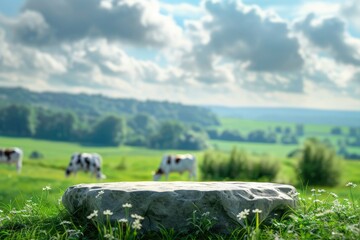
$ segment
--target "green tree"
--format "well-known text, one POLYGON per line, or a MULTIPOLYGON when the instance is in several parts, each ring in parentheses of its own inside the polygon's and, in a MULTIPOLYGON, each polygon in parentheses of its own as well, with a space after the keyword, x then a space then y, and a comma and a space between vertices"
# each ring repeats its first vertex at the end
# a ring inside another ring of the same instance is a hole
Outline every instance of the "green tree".
POLYGON ((123 143, 125 139, 126 135, 126 121, 122 118, 118 117, 114 115, 109 115, 99 120, 99 122, 95 125, 91 134, 91 136, 92 142, 97 144, 109 146, 117 146, 123 143))
POLYGON ((159 129, 157 133, 152 136, 150 142, 150 147, 161 149, 175 149, 177 146, 182 133, 184 132, 185 128, 181 123, 174 121, 166 121, 161 124, 159 129))
POLYGON ((33 123, 33 110, 27 106, 21 105, 10 105, 5 107, 0 110, 0 133, 5 135, 16 136, 27 137, 31 136, 34 132, 33 123))
POLYGON ((137 146, 148 146, 149 144, 149 138, 156 132, 157 124, 158 124, 154 117, 151 116, 145 113, 140 113, 128 119, 127 123, 128 129, 127 137, 126 140, 126 144, 137 146))
POLYGON ((38 109, 36 116, 36 132, 35 137, 44 139, 55 140, 59 140, 66 141, 73 140, 77 123, 78 122, 77 117, 74 113, 70 112, 55 112, 49 111, 42 109, 38 109))

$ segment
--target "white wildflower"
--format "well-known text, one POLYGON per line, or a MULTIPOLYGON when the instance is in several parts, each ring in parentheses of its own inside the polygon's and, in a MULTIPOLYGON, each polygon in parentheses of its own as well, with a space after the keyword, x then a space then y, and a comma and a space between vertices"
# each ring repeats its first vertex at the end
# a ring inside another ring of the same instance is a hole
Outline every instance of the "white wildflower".
POLYGON ((10 214, 17 214, 21 212, 16 210, 17 209, 12 209, 10 212, 10 214))
POLYGON ((316 189, 311 189, 311 192, 316 192, 316 189))
POLYGON ((92 213, 88 216, 87 217, 88 219, 92 219, 93 217, 97 217, 98 215, 98 210, 94 210, 93 213, 92 213))
POLYGON ((135 219, 143 220, 145 218, 137 214, 131 214, 131 217, 135 219))
POLYGON ((121 206, 124 208, 132 208, 132 204, 128 203, 126 203, 121 206))
POLYGON ((346 187, 350 187, 354 188, 357 187, 357 184, 351 183, 353 182, 348 182, 346 185, 346 187))
POLYGON ((105 233, 104 238, 109 239, 115 239, 113 238, 115 237, 110 234, 106 234, 105 233))
POLYGON ((102 212, 104 213, 102 214, 110 216, 113 215, 113 211, 112 213, 110 210, 106 210, 102 212))
POLYGON ((42 188, 43 191, 47 191, 51 190, 51 187, 50 186, 46 186, 42 188))
POLYGON ((201 215, 204 217, 208 217, 210 214, 210 212, 206 212, 201 215))
POLYGON ((140 219, 136 219, 132 224, 132 228, 136 230, 140 230, 142 226, 141 222, 140 224, 140 219))
POLYGON ((129 221, 127 219, 123 218, 117 221, 120 223, 127 223, 129 221))
POLYGON ((329 194, 335 198, 338 198, 338 195, 332 192, 329 194))
POLYGON ((318 189, 318 193, 323 193, 327 191, 323 189, 318 189))
POLYGON ((101 197, 104 193, 104 191, 102 190, 100 191, 99 191, 97 195, 94 197, 97 198, 101 197))
POLYGON ((244 210, 240 212, 237 216, 237 217, 239 220, 244 219, 246 219, 250 212, 250 210, 248 209, 244 209, 244 210))
POLYGON ((256 209, 251 211, 254 213, 262 213, 262 210, 256 209))
POLYGON ((322 203, 322 201, 318 199, 316 199, 312 202, 317 203, 322 203))
POLYGON ((60 225, 72 224, 72 222, 64 220, 64 221, 61 222, 60 225))

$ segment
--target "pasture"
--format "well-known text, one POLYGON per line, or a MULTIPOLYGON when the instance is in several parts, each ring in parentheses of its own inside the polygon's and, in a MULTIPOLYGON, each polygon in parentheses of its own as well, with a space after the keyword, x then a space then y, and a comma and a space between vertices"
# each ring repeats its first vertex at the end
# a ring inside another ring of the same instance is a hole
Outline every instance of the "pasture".
MULTIPOLYGON (((18 146, 23 149, 24 155, 23 168, 21 174, 17 174, 16 170, 14 165, 0 164, 0 182, 1 180, 0 202, 5 204, 11 201, 19 201, 31 198, 32 195, 41 194, 43 186, 51 186, 53 193, 57 192, 59 198, 66 189, 73 184, 96 182, 96 178, 91 178, 88 173, 80 172, 75 176, 65 177, 65 170, 69 162, 71 154, 75 152, 98 152, 103 158, 103 173, 108 177, 102 182, 131 181, 152 181, 152 174, 158 167, 163 154, 182 153, 186 151, 168 150, 170 151, 153 150, 144 148, 124 146, 118 147, 107 147, 85 146, 73 143, 58 142, 46 141, 22 138, 0 137, 1 146, 6 147, 18 146), (32 151, 39 151, 44 157, 40 159, 30 159, 29 156, 32 151)), ((275 181, 282 183, 297 184, 301 185, 296 178, 294 170, 296 166, 296 159, 287 159, 286 154, 297 146, 290 145, 272 144, 248 143, 241 143, 222 141, 212 141, 212 144, 216 145, 218 149, 227 152, 234 146, 244 150, 250 154, 265 155, 273 159, 281 161, 281 169, 275 181)), ((341 186, 330 190, 340 194, 347 197, 347 191, 344 185, 348 182, 360 183, 360 161, 345 161, 343 165, 343 177, 341 186)), ((169 180, 173 181, 188 180, 188 173, 181 174, 175 173, 171 174, 169 180)), ((197 158, 199 164, 201 164, 203 152, 192 152, 197 158)), ((201 180, 201 174, 199 171, 197 179, 201 180)))
MULTIPOLYGON (((27 199, 33 195, 41 193, 43 187, 50 186, 54 191, 58 191, 60 196, 66 188, 74 184, 96 182, 96 178, 91 178, 88 173, 80 172, 75 176, 71 175, 69 178, 65 178, 65 170, 69 163, 71 154, 75 152, 98 152, 103 158, 103 171, 107 178, 102 182, 131 181, 152 181, 152 174, 158 167, 163 154, 182 153, 181 151, 161 151, 123 146, 119 147, 102 147, 84 146, 72 143, 56 142, 38 140, 21 138, 0 137, 0 142, 2 147, 8 147, 17 146, 24 150, 24 156, 23 167, 21 174, 17 174, 16 169, 14 165, 0 164, 0 182, 1 180, 0 202, 5 203, 16 200, 27 199), (32 151, 39 151, 44 157, 40 159, 30 159, 29 156, 32 151)), ((188 180, 188 173, 182 175, 176 174, 170 175, 170 180, 188 180)), ((202 152, 194 153, 200 160, 202 152)))
MULTIPOLYGON (((71 154, 75 152, 97 152, 103 156, 103 173, 108 177, 101 182, 132 181, 152 181, 152 173, 158 168, 163 154, 186 153, 182 151, 163 151, 134 147, 123 146, 119 147, 107 147, 85 146, 73 143, 55 142, 21 138, 0 137, 1 146, 8 147, 16 146, 22 148, 24 152, 24 159, 22 172, 17 174, 15 165, 0 164, 0 212, 2 223, 1 239, 49 239, 56 235, 58 239, 106 239, 109 234, 116 236, 120 239, 137 239, 136 232, 128 227, 128 237, 124 237, 123 232, 113 232, 114 226, 108 226, 92 225, 90 221, 79 221, 74 219, 65 212, 59 201, 65 190, 75 184, 97 182, 96 177, 90 178, 89 174, 80 172, 75 176, 65 177, 65 170, 69 163, 71 154), (40 159, 29 159, 31 151, 39 151, 44 157, 40 159), (4 216, 10 216, 7 220, 4 216)), ((279 236, 283 239, 310 239, 309 229, 315 229, 323 239, 329 238, 329 230, 341 232, 349 239, 356 239, 359 235, 356 231, 348 230, 347 226, 355 226, 359 215, 354 215, 358 208, 352 203, 360 201, 360 192, 356 189, 349 194, 349 187, 345 186, 347 182, 360 183, 360 161, 346 161, 341 167, 343 171, 342 183, 335 188, 325 188, 327 193, 320 196, 315 195, 310 191, 313 187, 297 185, 298 190, 303 200, 299 209, 292 214, 299 220, 286 219, 277 225, 273 225, 269 228, 261 225, 261 231, 253 224, 235 229, 230 237, 218 235, 212 232, 213 221, 206 225, 200 225, 206 220, 197 219, 195 223, 202 227, 186 235, 178 235, 170 230, 162 230, 161 234, 146 236, 141 239, 197 239, 205 237, 216 239, 242 239, 246 235, 255 235, 260 239, 272 239, 279 236), (331 199, 330 192, 334 192, 340 197, 341 205, 331 199), (335 207, 343 207, 340 213, 330 215, 326 214, 335 207), (320 206, 313 203, 318 198, 321 198, 320 206), (308 223, 309 218, 318 220, 308 223), (295 231, 288 231, 288 226, 295 231), (351 201, 343 200, 345 197, 351 201)), ((216 144, 220 151, 228 152, 234 145, 250 153, 264 154, 281 162, 281 169, 277 177, 276 182, 293 184, 298 182, 295 175, 296 159, 290 159, 285 156, 294 146, 228 142, 224 141, 216 141, 211 144, 216 144)), ((188 180, 188 173, 181 174, 170 174, 170 181, 188 180)), ((203 157, 203 152, 194 152, 200 165, 203 157)), ((202 175, 198 173, 198 180, 202 175)))

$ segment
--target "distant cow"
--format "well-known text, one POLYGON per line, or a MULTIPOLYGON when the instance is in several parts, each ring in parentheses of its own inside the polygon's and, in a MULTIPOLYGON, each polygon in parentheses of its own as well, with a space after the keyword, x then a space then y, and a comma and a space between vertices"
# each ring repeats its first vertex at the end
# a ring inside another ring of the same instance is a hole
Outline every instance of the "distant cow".
POLYGON ((161 162, 160 166, 156 173, 154 175, 154 181, 156 181, 160 179, 162 175, 165 175, 166 180, 168 180, 168 176, 170 172, 177 172, 182 173, 186 171, 189 171, 189 179, 196 179, 196 159, 193 155, 189 154, 186 154, 182 155, 164 155, 161 162))
POLYGON ((75 176, 78 171, 82 171, 89 172, 93 175, 95 175, 97 179, 104 179, 106 176, 102 174, 101 169, 102 159, 100 155, 96 153, 74 153, 71 158, 70 162, 67 168, 65 174, 67 178, 72 172, 75 176))
POLYGON ((12 164, 16 164, 17 170, 19 172, 20 172, 22 167, 22 163, 23 153, 21 149, 17 148, 9 148, 5 149, 0 149, 0 162, 3 163, 12 164))

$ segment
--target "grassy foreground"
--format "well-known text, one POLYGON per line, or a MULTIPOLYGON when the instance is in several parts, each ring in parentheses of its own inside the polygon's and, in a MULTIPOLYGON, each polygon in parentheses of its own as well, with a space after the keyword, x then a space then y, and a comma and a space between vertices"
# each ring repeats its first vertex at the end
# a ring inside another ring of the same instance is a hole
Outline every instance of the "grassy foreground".
POLYGON ((194 212, 188 219, 189 229, 185 232, 177 232, 172 229, 159 228, 159 232, 144 232, 141 223, 145 216, 131 214, 131 203, 122 203, 127 218, 121 219, 114 223, 107 222, 101 223, 96 220, 99 215, 112 215, 111 209, 101 212, 95 211, 82 219, 74 219, 66 211, 58 200, 53 198, 51 187, 45 186, 40 196, 36 196, 21 203, 2 205, 0 209, 0 239, 134 239, 355 239, 360 239, 360 213, 359 202, 353 198, 354 191, 358 191, 354 183, 347 184, 349 198, 340 198, 334 193, 319 189, 311 189, 311 195, 292 193, 288 193, 298 198, 298 208, 289 211, 279 219, 268 220, 266 224, 259 221, 261 214, 261 209, 245 209, 237 215, 238 225, 235 229, 229 229, 229 233, 220 235, 214 231, 213 227, 216 223, 216 216, 212 216, 211 213, 194 212))

